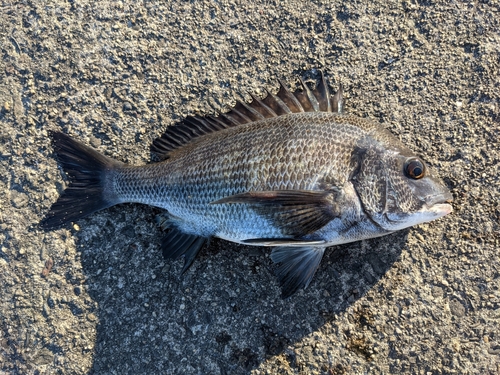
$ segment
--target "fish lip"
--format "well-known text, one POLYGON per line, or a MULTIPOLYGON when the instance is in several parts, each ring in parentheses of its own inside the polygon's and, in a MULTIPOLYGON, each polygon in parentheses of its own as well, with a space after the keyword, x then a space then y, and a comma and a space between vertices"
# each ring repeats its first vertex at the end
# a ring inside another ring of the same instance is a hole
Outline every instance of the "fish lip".
POLYGON ((447 191, 440 194, 433 195, 427 197, 426 202, 426 206, 428 211, 433 213, 439 217, 444 216, 452 212, 453 210, 451 203, 452 203, 453 199, 451 192, 447 191))
POLYGON ((450 203, 438 203, 428 208, 428 212, 429 211, 435 214, 436 216, 441 217, 449 214, 454 211, 450 203))
POLYGON ((443 204, 448 203, 452 203, 453 199, 452 193, 448 191, 446 192, 429 196, 426 197, 425 201, 426 205, 430 208, 435 205, 443 204))

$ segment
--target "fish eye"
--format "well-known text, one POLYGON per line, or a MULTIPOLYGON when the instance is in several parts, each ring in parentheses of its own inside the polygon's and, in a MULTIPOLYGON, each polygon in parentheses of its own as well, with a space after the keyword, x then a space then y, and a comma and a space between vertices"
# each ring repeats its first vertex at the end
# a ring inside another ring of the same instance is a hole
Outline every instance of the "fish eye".
POLYGON ((404 169, 406 176, 411 178, 414 179, 419 179, 425 176, 425 167, 423 163, 423 162, 416 158, 411 158, 406 161, 404 169))

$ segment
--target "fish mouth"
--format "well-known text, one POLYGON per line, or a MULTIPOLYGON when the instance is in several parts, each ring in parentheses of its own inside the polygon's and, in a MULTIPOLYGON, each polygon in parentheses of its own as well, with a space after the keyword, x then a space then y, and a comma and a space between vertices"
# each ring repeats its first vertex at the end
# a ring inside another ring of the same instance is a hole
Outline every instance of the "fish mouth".
POLYGON ((453 200, 452 194, 448 191, 444 193, 431 196, 426 199, 426 206, 428 207, 428 211, 433 213, 439 217, 444 216, 452 212, 453 210, 451 203, 453 200))
POLYGON ((452 212, 453 210, 451 204, 445 203, 439 203, 432 206, 428 209, 428 211, 434 213, 437 217, 441 217, 446 215, 452 212))

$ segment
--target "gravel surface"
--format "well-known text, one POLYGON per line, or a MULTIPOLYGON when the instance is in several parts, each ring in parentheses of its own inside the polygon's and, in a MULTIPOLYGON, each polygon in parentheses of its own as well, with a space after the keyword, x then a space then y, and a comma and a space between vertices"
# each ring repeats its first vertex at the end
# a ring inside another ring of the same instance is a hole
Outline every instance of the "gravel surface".
POLYGON ((464 1, 412 0, 402 2, 381 0, 337 1, 175 1, 6 1, 0 7, 0 374, 424 374, 498 374, 500 370, 500 225, 499 146, 500 128, 500 4, 498 0, 464 1), (158 209, 129 204, 106 209, 65 229, 43 232, 37 225, 67 183, 54 158, 47 134, 50 129, 63 131, 121 161, 138 164, 149 161, 149 144, 168 126, 187 115, 222 110, 243 94, 276 90, 279 77, 294 87, 298 77, 316 79, 321 68, 334 86, 344 84, 347 112, 380 121, 438 170, 454 194, 454 213, 438 221, 377 239, 335 247, 328 251, 310 287, 287 300, 281 300, 268 251, 213 239, 183 278, 179 276, 183 261, 165 261, 159 249, 161 233, 154 220, 158 209))

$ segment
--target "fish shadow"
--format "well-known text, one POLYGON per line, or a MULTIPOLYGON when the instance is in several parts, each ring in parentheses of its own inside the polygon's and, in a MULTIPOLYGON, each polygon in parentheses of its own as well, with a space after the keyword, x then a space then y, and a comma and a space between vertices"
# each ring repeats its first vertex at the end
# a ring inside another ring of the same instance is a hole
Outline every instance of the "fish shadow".
POLYGON ((333 247, 327 251, 315 276, 308 288, 285 300, 281 299, 279 286, 273 274, 273 265, 269 256, 270 249, 239 245, 216 239, 205 246, 191 268, 181 277, 182 261, 170 261, 163 259, 160 249, 161 231, 153 224, 151 209, 130 205, 125 209, 112 208, 82 221, 82 230, 75 234, 80 245, 83 270, 87 277, 88 292, 98 307, 94 313, 98 319, 93 366, 89 374, 125 373, 144 374, 247 374, 268 358, 282 354, 292 369, 297 365, 293 352, 293 344, 330 322, 369 291, 397 260, 406 244, 408 230, 370 240, 333 247))

